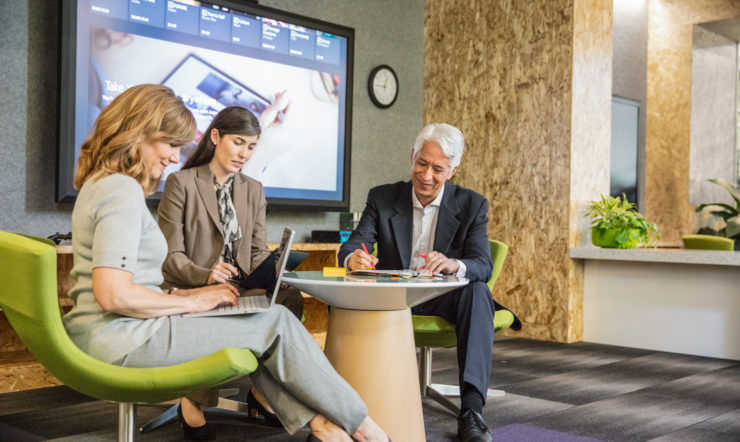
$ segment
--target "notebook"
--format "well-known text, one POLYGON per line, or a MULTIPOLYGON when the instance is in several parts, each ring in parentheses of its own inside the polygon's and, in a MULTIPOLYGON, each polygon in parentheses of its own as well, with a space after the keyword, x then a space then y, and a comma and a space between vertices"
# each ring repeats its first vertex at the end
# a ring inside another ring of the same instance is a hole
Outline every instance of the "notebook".
POLYGON ((289 228, 285 228, 280 245, 276 252, 276 281, 272 291, 272 295, 269 300, 266 296, 242 296, 237 298, 237 304, 233 306, 231 305, 221 306, 207 312, 181 314, 182 317, 202 317, 219 316, 236 315, 261 312, 269 310, 274 306, 280 286, 283 273, 287 262, 295 232, 289 228))
POLYGON ((433 273, 429 271, 421 270, 422 271, 406 270, 356 270, 347 272, 348 276, 374 277, 379 278, 401 278, 405 279, 416 278, 443 278, 447 275, 440 273, 433 273))

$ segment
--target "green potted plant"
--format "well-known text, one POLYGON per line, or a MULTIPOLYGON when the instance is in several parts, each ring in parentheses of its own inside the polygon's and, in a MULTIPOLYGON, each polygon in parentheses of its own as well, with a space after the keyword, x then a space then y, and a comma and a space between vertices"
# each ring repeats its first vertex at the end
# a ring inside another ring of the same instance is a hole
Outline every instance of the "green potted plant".
POLYGON ((719 236, 735 240, 735 250, 740 250, 740 191, 737 186, 727 181, 720 179, 709 179, 708 181, 723 188, 728 192, 735 202, 735 208, 728 204, 715 202, 702 204, 696 208, 696 212, 701 212, 706 208, 710 208, 712 215, 719 217, 725 222, 725 226, 718 230, 708 227, 701 227, 697 233, 701 234, 719 236))
POLYGON ((652 238, 659 239, 657 225, 648 221, 634 208, 634 204, 629 202, 623 193, 622 197, 615 197, 602 195, 600 200, 591 202, 587 209, 587 216, 591 219, 592 239, 593 244, 601 247, 627 249, 632 248, 639 244, 650 244, 652 238))

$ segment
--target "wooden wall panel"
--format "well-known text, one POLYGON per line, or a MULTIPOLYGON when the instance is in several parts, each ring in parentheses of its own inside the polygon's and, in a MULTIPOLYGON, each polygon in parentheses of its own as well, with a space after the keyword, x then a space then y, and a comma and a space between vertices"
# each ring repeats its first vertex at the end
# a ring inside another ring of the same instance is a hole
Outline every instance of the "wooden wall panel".
MULTIPOLYGON (((604 134, 586 126, 594 124, 593 115, 609 111, 599 107, 609 98, 611 86, 590 88, 574 106, 573 81, 583 84, 611 79, 611 2, 586 2, 582 0, 562 0, 523 2, 514 0, 470 1, 463 6, 456 0, 427 0, 425 23, 425 74, 424 123, 447 122, 460 128, 466 136, 466 149, 456 181, 483 194, 490 200, 489 235, 510 245, 509 256, 494 291, 496 299, 513 309, 526 325, 520 336, 571 342, 582 337, 582 272, 568 256, 568 248, 577 236, 570 234, 573 212, 581 209, 581 204, 571 208, 572 149, 590 146, 578 154, 579 164, 590 168, 592 158, 603 162, 603 146, 588 143, 603 143, 604 134), (574 48, 582 53, 578 68, 598 71, 574 76, 574 48), (590 53, 602 50, 608 51, 608 60, 588 58, 590 53), (574 44, 575 33, 590 40, 579 46, 574 44), (590 118, 580 119, 573 114, 574 107, 590 118), (573 131, 585 138, 573 146, 573 131), (592 93, 606 93, 605 97, 593 98, 592 93), (577 20, 585 21, 579 28, 573 23, 577 20)), ((578 181, 576 189, 598 188, 602 183, 593 184, 594 174, 586 173, 586 178, 578 181)), ((603 127, 603 120, 599 119, 596 127, 603 127)))
MULTIPOLYGON (((590 241, 588 219, 584 216, 588 202, 609 193, 610 175, 612 68, 612 30, 613 22, 612 1, 574 0, 574 13, 572 115, 572 136, 571 141, 569 246, 578 246, 590 241)), ((583 340, 583 261, 569 261, 568 273, 567 342, 583 340)))
POLYGON ((645 211, 648 219, 657 223, 661 229, 662 243, 679 245, 681 236, 691 232, 692 209, 689 205, 689 181, 692 37, 694 24, 726 19, 740 16, 740 0, 649 0, 648 47, 646 154, 645 211))

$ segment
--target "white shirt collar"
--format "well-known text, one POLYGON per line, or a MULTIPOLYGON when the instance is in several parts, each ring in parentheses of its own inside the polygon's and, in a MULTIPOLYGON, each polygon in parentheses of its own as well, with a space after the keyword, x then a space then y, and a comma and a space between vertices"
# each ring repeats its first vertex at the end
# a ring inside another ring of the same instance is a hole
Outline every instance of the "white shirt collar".
MULTIPOLYGON (((427 207, 432 206, 437 206, 437 207, 441 206, 441 202, 444 192, 444 183, 440 192, 437 196, 427 207)), ((414 208, 422 209, 424 208, 416 196, 415 191, 412 186, 412 203, 414 208)))

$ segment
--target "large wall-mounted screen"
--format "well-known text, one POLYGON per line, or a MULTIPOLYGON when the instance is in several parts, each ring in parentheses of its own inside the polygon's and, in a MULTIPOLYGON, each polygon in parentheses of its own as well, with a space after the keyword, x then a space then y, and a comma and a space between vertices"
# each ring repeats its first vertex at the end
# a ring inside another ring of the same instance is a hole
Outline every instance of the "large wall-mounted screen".
POLYGON ((167 0, 63 0, 62 21, 59 140, 57 201, 72 201, 76 194, 72 182, 80 147, 102 109, 127 88, 141 83, 159 83, 170 87, 181 97, 196 119, 198 131, 193 145, 182 147, 180 164, 171 164, 165 171, 165 177, 179 169, 190 154, 215 114, 228 105, 240 105, 249 109, 257 116, 277 114, 271 121, 261 120, 263 132, 256 153, 241 172, 262 181, 269 204, 344 210, 348 207, 351 124, 351 103, 354 29, 263 7, 251 2, 167 0))

